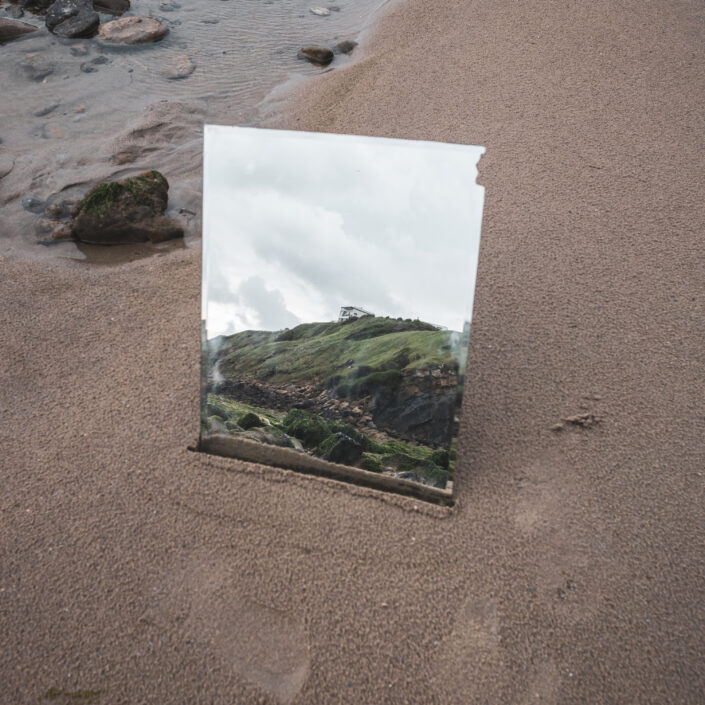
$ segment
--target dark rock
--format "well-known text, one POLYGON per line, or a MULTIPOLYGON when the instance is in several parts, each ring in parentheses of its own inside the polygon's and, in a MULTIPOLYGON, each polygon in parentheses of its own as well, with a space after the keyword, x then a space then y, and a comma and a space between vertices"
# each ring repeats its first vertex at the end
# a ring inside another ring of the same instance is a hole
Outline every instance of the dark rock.
POLYGON ((71 38, 77 38, 90 37, 94 35, 100 23, 99 15, 93 10, 92 0, 56 0, 47 11, 46 18, 46 27, 56 35, 71 38))
POLYGON ((252 412, 246 412, 242 417, 238 419, 237 423, 242 429, 247 430, 257 427, 261 427, 265 425, 260 417, 256 414, 252 412))
POLYGON ((13 19, 0 18, 0 44, 4 44, 17 39, 33 32, 37 31, 37 28, 27 23, 17 21, 13 19))
POLYGON ((22 3, 22 8, 33 12, 38 13, 44 11, 49 7, 50 7, 54 0, 25 0, 22 3))
POLYGON ((72 228, 73 237, 83 242, 97 244, 116 244, 152 241, 158 242, 183 236, 183 228, 175 221, 164 216, 168 201, 168 182, 158 171, 147 171, 133 177, 118 181, 102 183, 90 190, 71 212, 74 217, 72 228))
POLYGON ((333 61, 334 55, 330 49, 319 46, 311 46, 302 48, 299 53, 299 58, 304 58, 316 65, 327 66, 333 61))
POLYGON ((96 11, 101 13, 114 15, 118 16, 130 9, 130 0, 93 0, 93 6, 96 11))
POLYGON ((323 458, 332 462, 348 465, 354 465, 361 457, 363 452, 361 445, 347 435, 341 432, 337 432, 328 437, 320 446, 318 454, 323 458))
POLYGON ((334 54, 350 54, 358 44, 356 41, 350 40, 343 40, 334 46, 334 54))
POLYGON ((38 198, 29 196, 22 199, 22 207, 27 211, 35 214, 39 214, 43 213, 46 207, 46 202, 38 198))
POLYGON ((99 36, 108 41, 125 44, 139 44, 160 41, 168 32, 167 26, 155 19, 146 17, 127 17, 105 23, 100 27, 99 36))

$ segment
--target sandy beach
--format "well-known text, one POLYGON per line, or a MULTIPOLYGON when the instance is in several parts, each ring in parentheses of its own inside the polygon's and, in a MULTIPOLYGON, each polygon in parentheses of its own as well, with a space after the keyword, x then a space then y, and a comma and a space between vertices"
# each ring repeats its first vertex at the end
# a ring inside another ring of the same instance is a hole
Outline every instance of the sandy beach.
POLYGON ((488 149, 479 166, 486 199, 461 433, 463 465, 456 474, 457 503, 452 509, 319 478, 192 452, 198 434, 200 249, 192 244, 117 264, 1 255, 0 418, 2 498, 0 502, 0 703, 438 704, 621 703, 697 705, 705 700, 705 519, 704 290, 705 15, 699 2, 578 3, 394 0, 364 39, 357 62, 309 81, 268 126, 479 144, 488 149))

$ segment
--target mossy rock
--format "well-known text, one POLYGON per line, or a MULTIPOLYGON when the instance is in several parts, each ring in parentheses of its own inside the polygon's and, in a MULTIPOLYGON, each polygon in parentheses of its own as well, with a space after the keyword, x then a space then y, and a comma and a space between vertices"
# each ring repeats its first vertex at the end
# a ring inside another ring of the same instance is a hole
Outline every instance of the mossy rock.
POLYGON ((448 469, 449 465, 449 451, 440 449, 433 452, 430 457, 431 462, 443 469, 448 469))
POLYGON ((287 434, 291 435, 301 440, 306 448, 313 449, 319 446, 331 433, 330 427, 322 417, 307 411, 299 409, 292 409, 287 415, 283 422, 283 426, 287 434))
POLYGON ((251 428, 265 426, 265 424, 260 417, 256 414, 252 412, 247 412, 242 416, 238 419, 237 423, 242 429, 247 430, 251 428))
POLYGON ((164 215, 168 204, 168 182, 160 172, 152 170, 121 180, 101 183, 93 187, 72 210, 73 221, 70 234, 80 241, 95 244, 114 244, 148 242, 160 242, 169 239, 183 236, 183 229, 180 224, 164 215))
POLYGON ((326 460, 336 463, 347 465, 353 465, 358 462, 362 454, 362 448, 360 444, 342 432, 337 432, 332 434, 322 442, 317 450, 316 454, 326 460))

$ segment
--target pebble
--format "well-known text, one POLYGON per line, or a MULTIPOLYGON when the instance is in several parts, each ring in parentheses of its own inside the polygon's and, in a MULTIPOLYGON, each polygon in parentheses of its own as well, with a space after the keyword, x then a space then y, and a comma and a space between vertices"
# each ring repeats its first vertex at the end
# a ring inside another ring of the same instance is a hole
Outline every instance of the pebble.
POLYGON ((28 196, 22 199, 22 206, 26 211, 37 214, 43 213, 45 209, 46 205, 45 201, 35 197, 28 196))
POLYGON ((319 16, 327 16, 331 14, 331 12, 329 9, 321 7, 312 7, 308 10, 313 14, 319 16))

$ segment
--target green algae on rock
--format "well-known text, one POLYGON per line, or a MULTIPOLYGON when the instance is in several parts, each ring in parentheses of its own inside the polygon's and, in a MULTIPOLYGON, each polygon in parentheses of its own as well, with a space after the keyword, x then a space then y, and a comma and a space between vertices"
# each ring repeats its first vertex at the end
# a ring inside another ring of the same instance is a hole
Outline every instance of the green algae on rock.
POLYGON ((74 238, 83 242, 97 244, 115 244, 148 242, 159 242, 183 236, 183 229, 180 224, 164 215, 168 202, 168 182, 160 172, 152 170, 122 180, 102 183, 95 186, 77 203, 72 212, 73 220, 71 232, 74 238))

